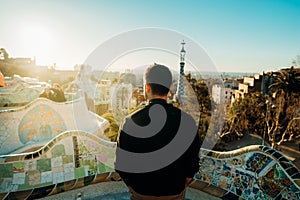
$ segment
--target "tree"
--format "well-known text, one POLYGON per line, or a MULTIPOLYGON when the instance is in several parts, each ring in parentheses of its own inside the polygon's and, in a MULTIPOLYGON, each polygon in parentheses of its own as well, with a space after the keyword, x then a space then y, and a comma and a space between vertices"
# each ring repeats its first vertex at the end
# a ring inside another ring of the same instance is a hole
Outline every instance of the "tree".
POLYGON ((265 97, 259 93, 252 93, 250 94, 246 94, 244 98, 240 98, 235 101, 228 109, 224 128, 221 134, 221 138, 227 141, 235 140, 242 137, 247 133, 255 133, 262 136, 264 131, 264 120, 265 116, 263 110, 264 112, 264 106, 263 102, 265 101, 265 97))
POLYGON ((9 56, 6 50, 7 49, 1 48, 0 49, 0 60, 4 60, 2 61, 7 62, 9 58, 9 56))
POLYGON ((299 97, 300 91, 300 75, 294 67, 283 69, 278 72, 272 73, 274 77, 273 82, 270 86, 271 93, 268 95, 263 95, 259 93, 254 93, 248 94, 242 99, 236 100, 230 107, 227 113, 225 126, 222 132, 221 137, 225 140, 233 140, 243 136, 247 132, 255 133, 261 136, 274 148, 286 141, 290 141, 300 138, 300 127, 298 127, 300 112, 300 101, 299 97))
POLYGON ((106 137, 108 137, 112 142, 116 142, 117 140, 119 127, 115 120, 113 113, 107 112, 109 113, 105 113, 101 116, 104 118, 109 121, 110 125, 110 129, 108 133, 107 132, 106 137))
POLYGON ((291 67, 291 68, 283 70, 280 70, 276 76, 275 74, 274 81, 275 82, 270 85, 270 91, 275 93, 280 92, 285 92, 286 94, 286 96, 288 96, 292 93, 299 93, 300 91, 300 78, 296 71, 294 67, 291 67))
POLYGON ((295 119, 297 119, 297 112, 296 112, 300 105, 299 101, 300 85, 300 75, 294 67, 290 67, 292 68, 280 70, 274 78, 274 83, 270 85, 270 91, 273 92, 272 97, 269 97, 269 102, 271 103, 268 108, 272 108, 267 110, 268 115, 266 119, 266 122, 268 139, 272 147, 275 148, 279 145, 286 141, 290 141, 298 135, 295 132, 295 119))
POLYGON ((299 140, 300 136, 300 127, 299 125, 300 121, 300 117, 296 117, 289 121, 289 122, 286 129, 282 135, 281 139, 280 140, 277 144, 277 145, 281 145, 284 142, 288 141, 299 140))
POLYGON ((286 141, 291 141, 298 137, 299 132, 294 130, 298 130, 296 122, 299 122, 298 118, 298 111, 300 104, 299 98, 298 94, 293 93, 288 95, 283 91, 277 94, 274 98, 270 98, 268 105, 266 121, 267 131, 268 140, 272 147, 275 148, 279 145, 286 141))
POLYGON ((185 107, 185 111, 189 113, 195 120, 198 124, 198 134, 200 138, 201 143, 202 143, 207 147, 211 147, 211 145, 214 145, 214 150, 219 150, 223 149, 223 144, 220 138, 220 133, 223 127, 224 111, 225 111, 223 105, 212 105, 212 102, 208 87, 204 80, 200 78, 199 80, 193 79, 189 73, 187 76, 186 74, 186 79, 189 83, 191 87, 186 87, 185 89, 186 96, 190 97, 189 102, 185 107), (195 95, 197 98, 190 98, 195 95), (198 102, 198 106, 194 105, 198 102))

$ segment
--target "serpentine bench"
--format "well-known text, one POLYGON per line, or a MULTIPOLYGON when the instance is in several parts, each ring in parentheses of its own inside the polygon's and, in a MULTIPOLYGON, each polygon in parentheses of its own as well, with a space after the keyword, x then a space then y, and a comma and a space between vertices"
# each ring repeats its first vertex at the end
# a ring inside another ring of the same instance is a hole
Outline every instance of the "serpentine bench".
POLYGON ((29 103, 38 98, 41 92, 38 89, 34 88, 21 88, 12 93, 0 93, 0 107, 16 107, 23 106, 29 103))
POLYGON ((113 167, 114 155, 116 144, 100 138, 93 134, 81 131, 65 131, 55 137, 39 149, 25 153, 2 155, 0 157, 0 199, 34 199, 88 185, 94 183, 105 181, 114 171, 113 167))
POLYGON ((196 181, 193 186, 223 199, 285 199, 300 199, 300 172, 298 168, 282 154, 278 151, 270 147, 257 145, 253 145, 227 152, 219 152, 201 149, 200 154, 200 162, 201 166, 199 172, 195 177, 196 181))
POLYGON ((25 77, 21 77, 17 75, 14 75, 14 76, 6 80, 5 81, 5 85, 4 87, 0 87, 0 107, 14 107, 23 106, 29 103, 38 98, 40 94, 44 89, 49 84, 45 82, 38 82, 38 80, 30 78, 25 77))
MULTIPOLYGON (((107 121, 88 111, 84 99, 79 99, 73 102, 61 103, 55 103, 45 99, 39 99, 24 107, 0 112, 1 119, 0 124, 0 199, 34 199, 104 181, 114 175, 113 162, 115 158, 116 143, 104 140, 102 136, 108 125, 107 121)), ((269 147, 257 145, 253 145, 232 151, 220 152, 204 149, 200 150, 200 168, 191 187, 198 189, 223 199, 300 199, 300 170, 282 154, 278 151, 269 147)))
POLYGON ((59 134, 65 131, 72 130, 81 130, 95 135, 102 136, 109 129, 109 125, 108 121, 100 117, 94 113, 88 111, 86 105, 85 100, 81 98, 70 102, 58 103, 52 101, 44 98, 38 98, 31 103, 25 106, 12 109, 0 110, 0 154, 20 153, 28 149, 41 146, 52 139, 59 134))

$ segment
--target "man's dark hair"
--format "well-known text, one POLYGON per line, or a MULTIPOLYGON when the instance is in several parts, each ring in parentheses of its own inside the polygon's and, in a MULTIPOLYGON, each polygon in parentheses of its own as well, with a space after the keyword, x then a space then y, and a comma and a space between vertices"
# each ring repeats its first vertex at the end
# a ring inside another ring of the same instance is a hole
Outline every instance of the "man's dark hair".
POLYGON ((168 94, 172 81, 172 75, 170 71, 166 66, 154 63, 154 65, 152 65, 149 67, 147 69, 144 76, 146 83, 148 83, 150 86, 153 94, 163 96, 168 94))

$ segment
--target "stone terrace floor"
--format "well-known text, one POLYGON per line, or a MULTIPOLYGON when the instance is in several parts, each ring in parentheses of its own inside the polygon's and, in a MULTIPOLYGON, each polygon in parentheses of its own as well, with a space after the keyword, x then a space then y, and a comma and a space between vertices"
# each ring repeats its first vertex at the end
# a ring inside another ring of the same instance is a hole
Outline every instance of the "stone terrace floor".
MULTIPOLYGON (((119 181, 115 182, 105 182, 91 185, 73 190, 66 192, 53 195, 42 198, 40 199, 47 200, 62 200, 60 199, 69 200, 99 200, 97 199, 104 200, 130 200, 129 195, 127 188, 124 183, 125 182, 119 181)), ((190 188, 188 188, 186 196, 186 200, 220 200, 220 198, 215 197, 196 189, 190 188)))

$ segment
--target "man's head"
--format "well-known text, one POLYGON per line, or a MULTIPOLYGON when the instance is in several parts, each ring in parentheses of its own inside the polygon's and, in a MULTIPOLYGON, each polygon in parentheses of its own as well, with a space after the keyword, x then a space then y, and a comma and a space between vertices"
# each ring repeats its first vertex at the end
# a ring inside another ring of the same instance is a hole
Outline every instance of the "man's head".
POLYGON ((167 96, 168 93, 172 82, 172 75, 170 71, 166 66, 157 64, 154 64, 147 68, 144 75, 145 87, 145 91, 146 95, 150 98, 153 96, 167 96))

